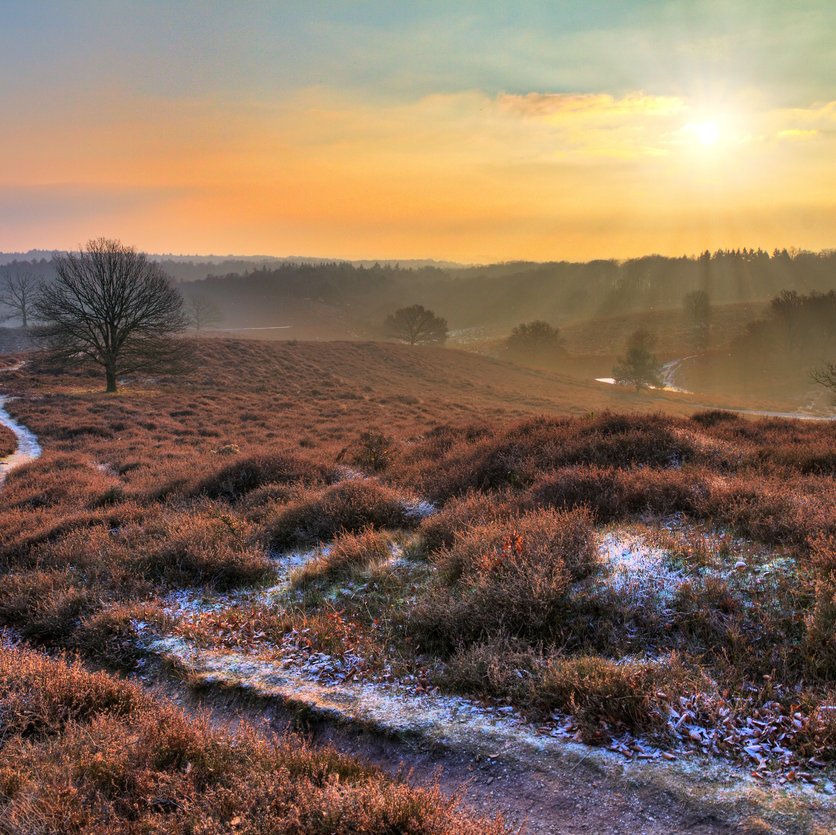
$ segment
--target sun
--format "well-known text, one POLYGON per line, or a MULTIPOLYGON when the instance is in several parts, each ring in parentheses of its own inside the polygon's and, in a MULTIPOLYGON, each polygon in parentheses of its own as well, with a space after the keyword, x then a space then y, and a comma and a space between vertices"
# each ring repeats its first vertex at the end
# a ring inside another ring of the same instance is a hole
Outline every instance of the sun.
POLYGON ((699 143, 705 146, 712 146, 716 144, 720 137, 720 131, 716 122, 710 121, 693 125, 693 132, 696 139, 699 143))

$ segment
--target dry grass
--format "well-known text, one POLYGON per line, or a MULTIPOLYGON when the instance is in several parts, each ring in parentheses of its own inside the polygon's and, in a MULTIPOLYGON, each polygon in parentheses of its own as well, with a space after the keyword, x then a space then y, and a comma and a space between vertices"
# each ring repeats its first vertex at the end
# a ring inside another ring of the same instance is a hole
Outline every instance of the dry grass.
POLYGON ((385 562, 391 555, 390 544, 387 536, 371 528, 367 528, 355 534, 349 533, 341 533, 336 536, 326 552, 305 564, 292 578, 295 585, 299 588, 308 588, 316 584, 323 585, 347 579, 360 570, 385 562))
POLYGON ((409 520, 403 501, 397 492, 372 480, 353 480, 341 483, 320 491, 304 494, 295 501, 281 507, 273 519, 267 521, 267 530, 270 541, 275 547, 282 549, 311 546, 331 539, 340 532, 357 533, 370 526, 381 528, 394 528, 408 526, 409 520))
POLYGON ((438 581, 416 608, 412 620, 412 628, 423 640, 440 647, 453 647, 500 633, 522 636, 535 641, 553 637, 559 625, 567 591, 571 583, 589 575, 595 566, 596 558, 589 515, 583 511, 562 512, 542 510, 529 513, 518 518, 472 526, 457 534, 452 546, 433 555, 438 568, 438 581))

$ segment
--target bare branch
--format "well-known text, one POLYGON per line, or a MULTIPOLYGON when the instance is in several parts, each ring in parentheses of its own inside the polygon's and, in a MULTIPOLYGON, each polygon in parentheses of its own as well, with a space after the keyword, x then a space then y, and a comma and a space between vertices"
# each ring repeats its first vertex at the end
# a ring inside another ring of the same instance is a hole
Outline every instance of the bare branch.
POLYGON ((115 391, 118 376, 129 372, 146 371, 164 373, 181 370, 187 349, 185 345, 172 337, 186 327, 182 297, 159 267, 141 254, 117 241, 102 239, 91 240, 85 249, 56 258, 56 280, 40 289, 35 306, 36 315, 44 323, 39 334, 45 339, 52 359, 64 364, 91 361, 105 369, 107 391, 115 391))
POLYGON ((38 278, 30 273, 22 272, 9 275, 0 290, 0 304, 11 311, 0 318, 0 322, 12 318, 20 318, 23 328, 28 328, 35 311, 35 303, 39 285, 38 278))

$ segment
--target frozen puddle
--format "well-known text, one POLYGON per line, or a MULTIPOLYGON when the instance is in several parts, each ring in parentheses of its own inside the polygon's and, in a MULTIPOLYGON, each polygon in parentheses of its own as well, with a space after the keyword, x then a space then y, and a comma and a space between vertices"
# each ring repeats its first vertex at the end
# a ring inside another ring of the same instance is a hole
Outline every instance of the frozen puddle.
POLYGON ((11 398, 0 395, 0 423, 12 431, 16 435, 18 446, 14 453, 0 460, 0 485, 5 480, 9 472, 16 468, 37 458, 41 455, 42 451, 36 436, 27 428, 15 420, 6 409, 6 404, 11 398))
MULTIPOLYGON (((685 394, 692 394, 689 390, 680 387, 675 384, 675 376, 681 364, 693 357, 687 357, 662 364, 661 369, 661 378, 663 385, 659 386, 648 386, 649 389, 666 391, 685 394)), ((611 377, 599 377, 594 381, 610 385, 618 385, 617 379, 611 377)))

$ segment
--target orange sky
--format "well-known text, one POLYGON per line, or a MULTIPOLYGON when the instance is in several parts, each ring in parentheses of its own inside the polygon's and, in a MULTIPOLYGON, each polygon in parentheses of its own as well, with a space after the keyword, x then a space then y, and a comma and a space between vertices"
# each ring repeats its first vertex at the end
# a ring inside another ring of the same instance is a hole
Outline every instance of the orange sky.
MULTIPOLYGON (((114 236, 153 252, 311 255, 356 258, 440 258, 468 261, 575 259, 692 253, 708 248, 744 246, 826 248, 836 245, 836 100, 818 78, 793 77, 792 90, 757 77, 688 84, 688 73, 704 81, 705 67, 676 61, 680 79, 668 84, 662 67, 601 77, 563 86, 535 79, 496 88, 497 68, 471 70, 463 40, 459 76, 421 77, 419 56, 366 56, 369 72, 382 63, 416 73, 393 87, 362 74, 354 47, 330 58, 327 73, 309 55, 291 66, 298 77, 261 83, 257 65, 226 78, 224 67, 241 70, 227 51, 207 80, 208 57, 202 53, 199 75, 180 53, 189 45, 175 40, 156 43, 157 30, 146 45, 134 48, 137 60, 160 53, 174 64, 149 79, 141 62, 109 74, 106 55, 91 69, 83 55, 62 52, 54 59, 56 75, 33 78, 19 68, 20 83, 0 86, 0 102, 8 116, 0 133, 0 249, 68 248, 99 235, 114 236)), ((433 22, 395 20, 394 45, 430 36, 433 22)), ((571 33, 594 47, 596 38, 582 26, 571 33)), ((328 43, 357 45, 339 28, 328 43)), ((478 44, 469 44, 474 61, 487 61, 478 44)), ((599 36, 602 45, 620 34, 617 28, 599 36)), ((690 33, 674 24, 674 32, 687 43, 690 33)), ((621 32, 625 45, 636 34, 621 32)))

